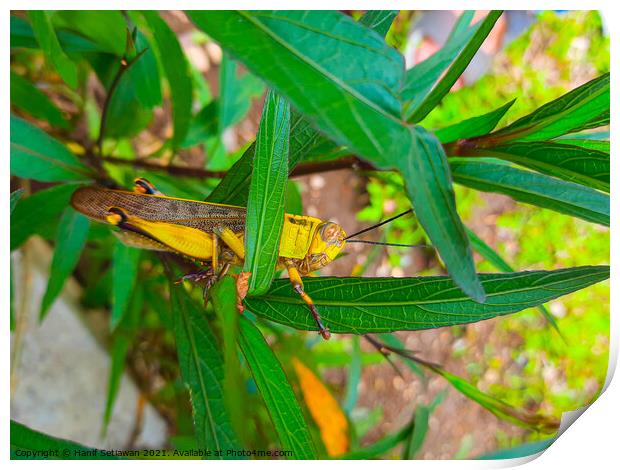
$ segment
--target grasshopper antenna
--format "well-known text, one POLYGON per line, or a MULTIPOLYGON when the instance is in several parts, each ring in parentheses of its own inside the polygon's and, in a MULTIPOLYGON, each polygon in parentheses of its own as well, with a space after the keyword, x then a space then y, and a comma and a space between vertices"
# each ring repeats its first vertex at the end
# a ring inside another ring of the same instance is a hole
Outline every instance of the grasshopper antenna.
POLYGON ((360 243, 373 245, 390 246, 398 247, 417 248, 431 248, 431 245, 421 244, 413 245, 382 242, 371 241, 354 239, 352 240, 348 240, 347 243, 360 243))
POLYGON ((366 228, 346 237, 345 240, 348 240, 359 235, 375 229, 390 222, 408 214, 413 212, 413 208, 408 210, 372 226, 366 228))

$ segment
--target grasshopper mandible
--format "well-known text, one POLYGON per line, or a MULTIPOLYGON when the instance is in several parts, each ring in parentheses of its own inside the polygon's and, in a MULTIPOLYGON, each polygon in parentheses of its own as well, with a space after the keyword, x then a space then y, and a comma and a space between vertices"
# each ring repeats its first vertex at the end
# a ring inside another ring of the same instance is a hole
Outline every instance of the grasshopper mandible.
MULTIPOLYGON (((244 242, 246 209, 242 207, 183 199, 165 196, 144 178, 136 178, 133 191, 114 190, 91 186, 77 189, 72 196, 71 205, 78 211, 93 220, 110 224, 119 229, 116 233, 123 243, 139 248, 170 252, 182 255, 205 265, 210 264, 209 275, 197 275, 195 280, 207 277, 208 286, 225 274, 231 265, 244 266, 244 242)), ((279 250, 278 268, 287 270, 293 288, 308 306, 322 337, 329 340, 330 334, 329 329, 325 327, 311 298, 304 290, 302 276, 319 269, 333 261, 346 244, 347 234, 337 223, 323 221, 315 217, 285 214, 279 250)))

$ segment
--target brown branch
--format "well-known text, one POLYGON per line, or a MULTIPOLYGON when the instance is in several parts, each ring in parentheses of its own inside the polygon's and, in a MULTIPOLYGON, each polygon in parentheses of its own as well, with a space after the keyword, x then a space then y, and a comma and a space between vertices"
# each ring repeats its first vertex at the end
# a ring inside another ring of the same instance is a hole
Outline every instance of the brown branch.
MULTIPOLYGON (((212 171, 199 168, 195 168, 171 165, 162 165, 141 160, 129 160, 111 156, 102 157, 103 161, 110 163, 129 166, 154 171, 162 171, 172 175, 185 177, 204 178, 223 178, 228 173, 225 171, 212 171)), ((300 164, 291 172, 290 176, 293 177, 303 176, 316 173, 347 169, 373 171, 381 171, 371 164, 364 161, 355 156, 348 156, 340 159, 321 162, 300 164)))
POLYGON ((103 161, 110 163, 129 166, 154 171, 162 171, 175 176, 202 178, 222 178, 226 175, 227 171, 212 171, 199 168, 195 168, 171 165, 161 165, 156 163, 152 163, 144 160, 129 160, 111 156, 102 157, 103 161))

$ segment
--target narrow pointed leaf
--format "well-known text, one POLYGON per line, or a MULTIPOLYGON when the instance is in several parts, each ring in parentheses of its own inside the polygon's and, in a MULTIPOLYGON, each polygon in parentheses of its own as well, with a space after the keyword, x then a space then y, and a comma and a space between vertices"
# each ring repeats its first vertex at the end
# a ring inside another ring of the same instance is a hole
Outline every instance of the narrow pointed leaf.
POLYGON ((10 95, 11 105, 16 107, 36 118, 45 120, 53 126, 68 130, 69 124, 61 112, 51 101, 46 95, 29 81, 23 77, 11 71, 10 78, 10 95))
POLYGON ((476 11, 470 10, 463 12, 457 21, 448 39, 441 49, 420 63, 416 64, 407 71, 405 80, 401 95, 405 103, 405 114, 409 117, 428 95, 441 76, 455 59, 475 32, 477 26, 469 26, 476 11))
POLYGON ((268 410, 283 449, 293 451, 292 459, 317 459, 316 451, 309 431, 300 407, 284 372, 279 362, 260 332, 246 317, 240 317, 240 346, 268 410))
POLYGON ((495 192, 507 195, 518 201, 552 210, 599 224, 609 226, 610 220, 610 209, 609 196, 584 186, 501 164, 485 162, 469 162, 460 161, 451 163, 452 174, 455 182, 474 189, 487 192, 495 192))
POLYGON ((224 403, 224 373, 222 359, 214 336, 209 326, 203 310, 197 307, 180 286, 170 285, 171 295, 172 314, 175 324, 175 333, 179 363, 183 380, 190 393, 196 438, 200 449, 221 450, 223 455, 212 458, 226 458, 226 449, 240 449, 224 403))
POLYGON ((495 142, 510 140, 542 141, 573 132, 609 124, 610 90, 610 77, 608 73, 590 81, 583 85, 548 103, 504 128, 497 131, 490 136, 495 142))
POLYGON ((435 396, 432 402, 428 405, 418 405, 415 410, 414 417, 414 425, 413 430, 405 446, 403 454, 403 459, 410 460, 415 459, 416 455, 423 445, 429 429, 429 418, 438 405, 442 402, 445 396, 445 390, 435 396))
POLYGON ((113 413, 117 397, 120 389, 122 376, 125 370, 125 362, 127 354, 139 327, 144 298, 144 289, 137 285, 128 314, 126 314, 116 330, 112 339, 111 354, 111 362, 109 374, 106 402, 103 420, 103 434, 107 434, 107 428, 113 413))
POLYGON ((275 268, 279 254, 280 239, 284 217, 284 201, 288 176, 288 165, 290 118, 289 106, 287 101, 270 91, 266 99, 257 138, 247 211, 245 240, 246 254, 244 271, 251 272, 248 295, 260 295, 267 291, 275 274, 275 268))
POLYGON ((352 349, 351 354, 351 361, 349 365, 347 374, 346 391, 342 407, 345 412, 350 415, 354 408, 358 399, 359 393, 359 387, 362 371, 362 360, 360 344, 360 339, 357 335, 351 338, 352 349))
POLYGON ((121 322, 129 307, 137 278, 141 251, 135 248, 129 247, 117 240, 114 249, 112 259, 113 280, 112 287, 112 298, 111 329, 114 330, 121 322))
POLYGON ((28 12, 28 16, 31 22, 36 39, 47 58, 54 66, 64 81, 72 88, 76 88, 78 84, 78 74, 77 65, 70 60, 61 47, 51 22, 48 12, 32 10, 28 12))
POLYGON ((16 176, 47 182, 70 181, 86 181, 92 177, 92 171, 87 167, 62 144, 28 122, 11 114, 10 123, 11 153, 10 157, 11 173, 16 176))
POLYGON ((64 212, 59 224, 53 258, 51 264, 47 287, 42 300, 39 318, 43 320, 49 309, 61 291, 67 279, 76 267, 87 239, 90 223, 88 219, 70 207, 68 207, 64 212))
POLYGON ((172 114, 173 128, 172 147, 175 149, 181 146, 189 129, 191 117, 192 95, 192 81, 187 60, 175 34, 163 19, 154 11, 142 11, 153 34, 154 44, 157 49, 160 62, 166 75, 170 87, 172 106, 172 114))
POLYGON ((246 388, 242 375, 241 377, 240 360, 237 345, 239 334, 239 314, 236 303, 237 294, 234 277, 225 276, 212 288, 209 293, 212 304, 218 318, 221 330, 224 376, 223 386, 226 391, 224 399, 234 430, 237 436, 243 437, 247 430, 246 418, 249 411, 246 406, 247 398, 244 394, 246 388))
MULTIPOLYGON (((477 303, 463 294, 449 277, 389 278, 308 278, 304 280, 306 292, 312 297, 326 325, 334 333, 353 333, 358 334, 407 330, 418 330, 470 323, 513 313, 538 305, 604 280, 609 276, 609 268, 605 266, 587 266, 551 271, 531 271, 501 274, 482 274, 480 278, 488 296, 484 304, 477 303)), ((263 296, 245 299, 245 303, 250 311, 273 321, 304 330, 317 330, 316 326, 305 304, 291 288, 288 279, 274 281, 268 293, 263 296)))
POLYGON ((505 402, 490 395, 485 393, 464 379, 449 372, 433 364, 426 364, 427 368, 440 375, 445 379, 458 391, 468 398, 476 402, 501 419, 511 422, 521 427, 544 433, 556 433, 560 423, 557 418, 540 414, 533 413, 520 409, 516 408, 505 402))
POLYGON ((485 293, 476 273, 468 237, 456 209, 455 199, 448 162, 442 147, 436 137, 419 127, 410 132, 409 152, 402 164, 407 192, 415 210, 415 214, 433 243, 437 248, 451 276, 463 291, 478 302, 484 301, 485 293))
POLYGON ((42 229, 51 223, 57 221, 63 210, 68 207, 71 194, 80 186, 76 184, 68 184, 54 186, 48 189, 40 191, 28 197, 20 199, 17 203, 14 210, 11 215, 10 232, 10 247, 11 251, 19 247, 30 235, 38 233, 42 229))
POLYGON ((495 110, 485 114, 467 119, 450 126, 435 131, 436 137, 443 143, 453 142, 459 139, 466 139, 488 134, 496 127, 499 122, 517 99, 514 99, 495 110))
POLYGON ((398 15, 398 10, 370 10, 365 12, 359 20, 360 23, 375 31, 382 36, 385 37, 396 16, 398 15))
POLYGON ((474 154, 497 157, 551 176, 555 176, 564 180, 585 185, 602 191, 609 192, 610 186, 610 154, 599 150, 590 149, 579 146, 567 145, 553 141, 547 142, 530 141, 526 142, 513 142, 493 147, 473 150, 474 154))
POLYGON ((398 431, 385 437, 370 445, 353 451, 337 458, 347 460, 362 460, 378 458, 394 448, 403 441, 411 434, 413 427, 413 420, 398 431))
POLYGON ((438 83, 419 105, 413 107, 409 107, 406 113, 408 122, 417 123, 426 117, 442 100, 465 70, 501 15, 502 11, 492 11, 476 26, 475 31, 459 55, 438 83))

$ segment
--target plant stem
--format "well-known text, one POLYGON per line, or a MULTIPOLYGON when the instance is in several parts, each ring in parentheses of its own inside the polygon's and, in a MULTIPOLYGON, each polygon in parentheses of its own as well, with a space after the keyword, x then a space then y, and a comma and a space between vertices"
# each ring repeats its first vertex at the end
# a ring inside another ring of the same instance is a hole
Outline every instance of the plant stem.
POLYGON ((111 100, 119 84, 122 77, 127 70, 141 58, 148 48, 145 48, 139 52, 136 56, 129 61, 124 57, 121 58, 120 66, 111 84, 105 99, 102 112, 99 134, 96 145, 100 157, 102 154, 102 146, 105 135, 107 116, 108 111, 111 100))

